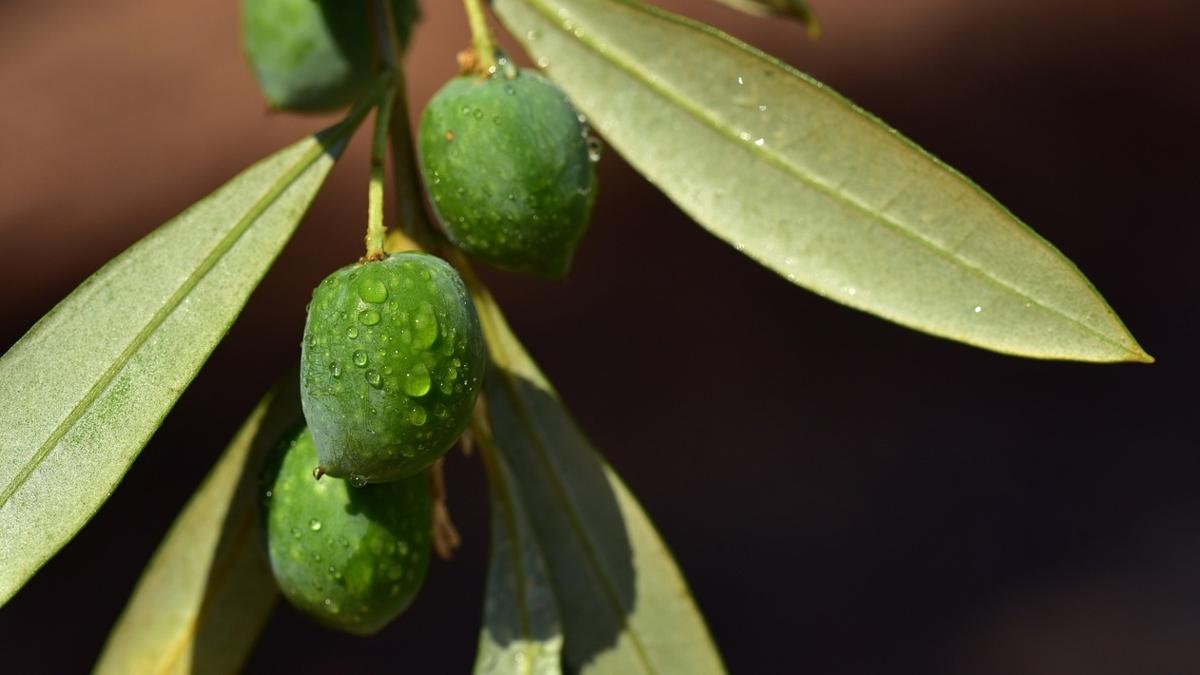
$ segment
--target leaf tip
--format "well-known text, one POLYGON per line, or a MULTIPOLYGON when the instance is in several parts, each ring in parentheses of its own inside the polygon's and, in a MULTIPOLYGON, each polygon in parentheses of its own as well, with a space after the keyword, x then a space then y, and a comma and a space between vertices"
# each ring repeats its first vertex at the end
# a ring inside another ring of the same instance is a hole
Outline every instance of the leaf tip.
POLYGON ((1152 364, 1156 362, 1155 358, 1149 354, 1136 343, 1135 342, 1132 350, 1131 348, 1131 356, 1130 361, 1145 364, 1152 364))

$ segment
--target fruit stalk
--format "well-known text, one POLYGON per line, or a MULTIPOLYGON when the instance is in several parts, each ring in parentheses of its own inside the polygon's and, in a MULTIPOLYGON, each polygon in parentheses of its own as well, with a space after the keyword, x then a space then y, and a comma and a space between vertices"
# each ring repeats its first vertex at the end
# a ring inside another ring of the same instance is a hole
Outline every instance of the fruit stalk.
POLYGON ((477 72, 486 73, 494 72, 496 66, 494 41, 488 28, 484 11, 480 0, 463 0, 472 34, 472 44, 477 57, 477 72))
POLYGON ((384 92, 377 110, 370 162, 370 179, 368 193, 368 222, 365 240, 367 260, 378 260, 384 257, 385 226, 383 220, 383 201, 385 170, 385 160, 389 127, 394 105, 396 89, 394 83, 384 92))

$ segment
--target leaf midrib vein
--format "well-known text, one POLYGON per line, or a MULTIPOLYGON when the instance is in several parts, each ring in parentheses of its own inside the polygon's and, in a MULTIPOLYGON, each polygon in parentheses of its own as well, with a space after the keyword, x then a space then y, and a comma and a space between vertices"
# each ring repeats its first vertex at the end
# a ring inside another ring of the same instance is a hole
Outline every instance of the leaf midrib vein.
MULTIPOLYGON (((1120 341, 1116 340, 1062 310, 1047 304, 1010 283, 959 257, 944 247, 868 206, 847 193, 838 191, 801 167, 785 160, 781 155, 766 148, 752 145, 745 149, 833 199, 861 212, 895 232, 915 242, 966 271, 1009 293, 1038 306, 1047 312, 1079 327, 1099 340, 1134 356, 1139 356, 1139 351, 1120 341)), ((735 141, 740 139, 731 127, 693 102, 684 94, 661 83, 659 78, 648 77, 645 70, 618 50, 601 44, 591 38, 591 32, 584 30, 578 35, 565 29, 542 0, 516 0, 526 3, 556 30, 576 40, 630 75, 650 91, 673 103, 713 130, 735 141)), ((619 2, 632 10, 655 14, 630 2, 619 2)), ((764 59, 764 63, 778 69, 780 65, 764 59)))

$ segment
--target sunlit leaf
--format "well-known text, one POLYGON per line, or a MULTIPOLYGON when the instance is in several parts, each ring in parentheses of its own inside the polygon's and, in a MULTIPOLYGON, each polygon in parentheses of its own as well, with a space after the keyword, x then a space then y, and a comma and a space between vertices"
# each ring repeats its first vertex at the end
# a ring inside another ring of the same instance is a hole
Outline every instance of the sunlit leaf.
POLYGON ((632 495, 577 428, 554 391, 511 332, 490 295, 476 286, 475 297, 493 363, 485 388, 496 445, 509 466, 547 564, 564 628, 564 671, 630 675, 640 673, 676 673, 694 675, 724 672, 720 657, 686 585, 667 548, 632 495))
POLYGON ((523 497, 503 457, 495 449, 490 438, 481 439, 481 454, 487 468, 492 512, 492 542, 484 607, 484 621, 474 672, 478 675, 558 675, 561 671, 562 634, 556 599, 548 578, 541 548, 531 527, 523 497))
POLYGON ((778 16, 792 18, 805 25, 811 37, 819 37, 821 31, 820 26, 814 14, 806 2, 799 0, 716 0, 716 1, 747 13, 762 16, 778 16))
POLYGON ((137 243, 101 268, 38 322, 0 360, 0 562, 0 604, 13 595, 29 577, 87 522, 120 481, 127 469, 225 333, 293 231, 365 110, 359 109, 346 122, 321 135, 309 137, 257 163, 137 243))
POLYGON ((256 522, 257 474, 263 458, 279 441, 282 435, 301 420, 296 377, 293 373, 264 398, 243 425, 208 476, 175 521, 147 567, 121 617, 111 633, 95 669, 96 675, 212 673, 237 673, 270 614, 278 594, 272 574, 262 554, 256 522))
POLYGON ((701 225, 770 269, 826 297, 919 330, 1001 352, 1032 357, 1092 361, 1151 361, 1077 268, 979 188, 825 86, 716 30, 631 0, 495 0, 494 8, 505 24, 566 91, 616 150, 701 225))

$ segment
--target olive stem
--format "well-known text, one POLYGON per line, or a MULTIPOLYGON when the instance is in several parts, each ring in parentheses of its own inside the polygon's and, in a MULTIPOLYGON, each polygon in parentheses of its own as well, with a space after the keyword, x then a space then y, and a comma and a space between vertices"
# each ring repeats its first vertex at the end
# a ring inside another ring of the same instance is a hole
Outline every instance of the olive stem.
POLYGON ((385 168, 388 134, 395 98, 396 89, 394 84, 384 92, 376 112, 375 126, 370 159, 370 177, 368 193, 368 221, 365 239, 366 251, 366 260, 378 260, 384 257, 384 245, 386 229, 383 219, 383 211, 385 168))
POLYGON ((496 64, 494 40, 487 25, 486 17, 481 0, 463 0, 472 34, 472 41, 477 60, 477 71, 481 73, 489 73, 494 72, 496 64))
POLYGON ((378 27, 376 43, 380 42, 378 36, 382 33, 382 43, 383 60, 390 71, 399 72, 402 67, 402 49, 396 30, 396 24, 393 6, 391 0, 376 0, 375 6, 377 10, 377 16, 383 16, 383 25, 378 27))
POLYGON ((419 247, 431 251, 437 247, 437 236, 425 212, 423 199, 424 191, 419 176, 408 110, 405 80, 403 71, 395 71, 395 96, 397 100, 392 112, 389 134, 393 174, 393 190, 395 195, 397 212, 396 218, 405 234, 419 247))

